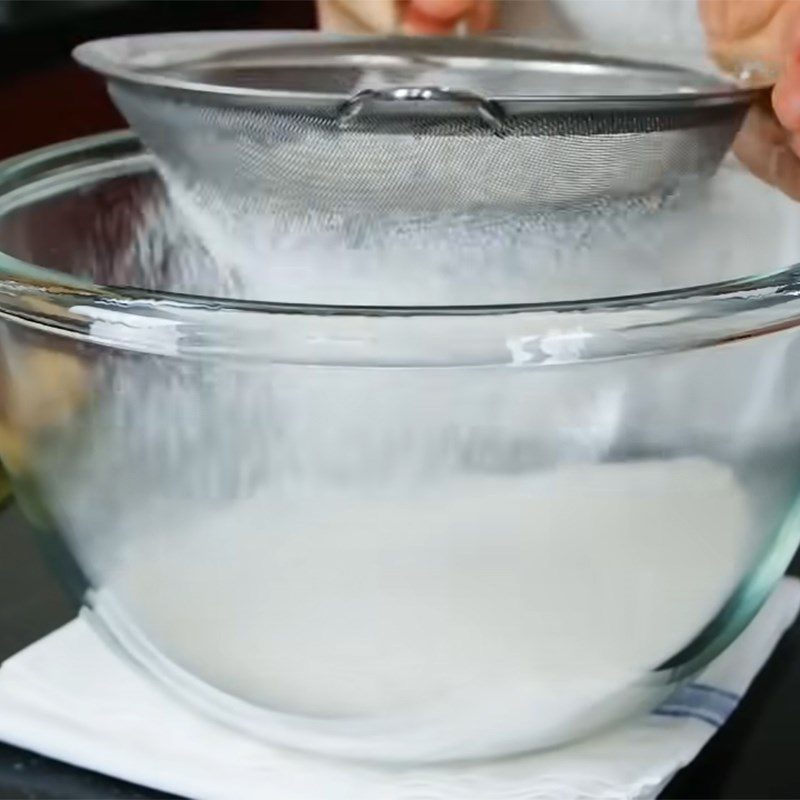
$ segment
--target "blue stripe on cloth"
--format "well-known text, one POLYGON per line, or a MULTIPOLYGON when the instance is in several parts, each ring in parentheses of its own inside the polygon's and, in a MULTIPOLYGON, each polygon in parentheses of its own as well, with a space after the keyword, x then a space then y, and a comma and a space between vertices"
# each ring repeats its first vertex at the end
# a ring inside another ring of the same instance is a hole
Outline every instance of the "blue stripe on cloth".
POLYGON ((697 710, 687 709, 682 710, 659 707, 651 713, 655 716, 671 717, 680 718, 693 718, 709 724, 716 729, 720 728, 723 723, 717 719, 706 716, 697 710))
POLYGON ((695 683, 688 685, 696 689, 722 696, 731 700, 737 705, 741 699, 741 696, 735 693, 705 684, 695 683))
POLYGON ((702 684, 689 684, 680 688, 652 713, 661 716, 695 718, 717 727, 721 726, 735 709, 740 699, 735 693, 702 684))

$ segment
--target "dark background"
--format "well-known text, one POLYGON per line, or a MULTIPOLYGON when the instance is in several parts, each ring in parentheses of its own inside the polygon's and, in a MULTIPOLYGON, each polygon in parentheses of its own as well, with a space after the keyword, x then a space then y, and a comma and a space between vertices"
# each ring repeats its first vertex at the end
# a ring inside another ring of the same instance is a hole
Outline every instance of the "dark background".
POLYGON ((314 0, 0 0, 0 159, 55 142, 122 127, 124 123, 109 101, 100 79, 72 62, 70 54, 73 47, 90 39, 127 34, 167 31, 223 29, 310 29, 316 26, 314 0))
MULTIPOLYGON (((0 0, 0 159, 58 141, 125 126, 108 100, 100 79, 71 63, 70 52, 75 45, 93 38, 142 32, 221 29, 310 29, 317 24, 312 0, 0 0)), ((796 624, 762 673, 744 703, 696 761, 668 786, 664 798, 800 798, 800 624, 796 624)), ((0 512, 0 661, 67 621, 73 613, 35 548, 31 534, 14 506, 0 512)), ((0 798, 142 798, 164 796, 61 764, 0 744, 0 798)), ((800 563, 792 569, 800 575, 800 563)))

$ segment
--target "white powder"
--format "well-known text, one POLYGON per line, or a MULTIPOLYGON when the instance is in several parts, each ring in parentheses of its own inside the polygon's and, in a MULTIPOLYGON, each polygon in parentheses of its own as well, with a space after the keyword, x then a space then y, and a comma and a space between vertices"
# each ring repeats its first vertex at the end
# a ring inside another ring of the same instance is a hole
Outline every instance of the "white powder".
POLYGON ((443 217, 415 226, 372 226, 368 235, 360 235, 341 220, 325 220, 313 213, 274 220, 256 199, 239 209, 228 209, 223 199, 205 187, 187 187, 183 180, 167 175, 170 203, 149 208, 130 258, 159 264, 169 252, 169 270, 160 276, 161 286, 141 268, 134 272, 141 286, 262 301, 362 305, 470 305, 556 301, 659 291, 771 272, 800 261, 800 241, 795 235, 795 209, 787 199, 738 168, 726 168, 704 189, 661 204, 645 203, 605 213, 490 219, 468 225, 443 217))
POLYGON ((722 606, 752 562, 759 540, 748 504, 730 469, 703 459, 670 460, 568 467, 525 477, 462 476, 405 491, 375 488, 353 491, 269 489, 200 521, 191 516, 155 536, 126 537, 126 553, 104 580, 104 588, 132 615, 152 642, 179 665, 221 690, 269 709, 309 718, 301 731, 267 718, 260 730, 266 737, 356 757, 427 759, 491 755, 552 743, 599 719, 614 718, 632 702, 646 702, 633 685, 691 641, 722 606), (352 722, 367 724, 363 735, 352 732, 352 722))

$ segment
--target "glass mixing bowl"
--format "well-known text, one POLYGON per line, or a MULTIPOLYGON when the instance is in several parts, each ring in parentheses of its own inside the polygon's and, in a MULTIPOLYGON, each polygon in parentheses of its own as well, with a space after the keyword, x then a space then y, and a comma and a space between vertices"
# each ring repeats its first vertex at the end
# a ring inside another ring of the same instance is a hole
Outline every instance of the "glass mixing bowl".
POLYGON ((209 274, 203 249, 189 237, 158 234, 171 211, 152 158, 125 132, 63 144, 0 165, 0 453, 44 549, 91 621, 146 673, 205 713, 269 741, 338 756, 412 762, 501 756, 563 743, 657 704, 726 647, 750 621, 788 564, 800 537, 800 273, 775 249, 792 204, 772 232, 745 220, 730 229, 738 252, 753 238, 772 271, 615 297, 567 295, 557 302, 431 307, 279 304, 202 296, 209 274), (196 294, 174 292, 188 274, 196 294))

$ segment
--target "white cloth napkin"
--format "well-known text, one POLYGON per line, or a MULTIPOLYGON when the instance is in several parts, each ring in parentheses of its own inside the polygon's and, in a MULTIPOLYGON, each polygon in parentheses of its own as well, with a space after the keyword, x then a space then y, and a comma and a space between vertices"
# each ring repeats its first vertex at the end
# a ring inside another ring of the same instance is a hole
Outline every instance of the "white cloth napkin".
POLYGON ((783 581, 740 639, 689 685, 681 689, 653 713, 567 748, 495 762, 419 769, 389 769, 329 761, 280 749, 248 738, 201 717, 177 703, 116 655, 81 617, 6 661, 0 669, 0 739, 48 756, 145 785, 194 798, 264 798, 268 800, 528 800, 559 798, 647 798, 655 796, 680 767, 690 762, 732 711, 800 608, 800 581, 791 577, 783 581))

